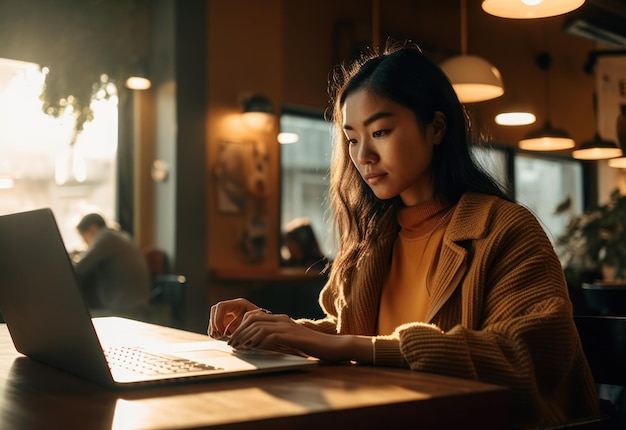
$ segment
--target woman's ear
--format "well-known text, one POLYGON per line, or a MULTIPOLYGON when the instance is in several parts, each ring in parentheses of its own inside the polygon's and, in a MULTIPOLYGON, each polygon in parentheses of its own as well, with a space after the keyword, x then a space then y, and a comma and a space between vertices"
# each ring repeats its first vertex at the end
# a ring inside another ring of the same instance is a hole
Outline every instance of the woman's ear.
POLYGON ((434 138, 433 144, 437 145, 441 142, 446 132, 446 127, 447 123, 446 118, 443 112, 439 111, 435 111, 432 122, 429 124, 432 128, 433 134, 433 140, 434 138))

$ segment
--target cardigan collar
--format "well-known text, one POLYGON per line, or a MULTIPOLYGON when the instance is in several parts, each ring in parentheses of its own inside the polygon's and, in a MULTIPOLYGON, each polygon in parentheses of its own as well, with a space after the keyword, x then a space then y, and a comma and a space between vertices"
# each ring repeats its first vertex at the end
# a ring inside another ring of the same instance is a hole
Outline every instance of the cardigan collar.
MULTIPOLYGON (((434 274, 434 284, 431 290, 431 305, 425 321, 430 323, 453 293, 467 270, 469 252, 462 244, 462 242, 483 237, 487 234, 487 226, 492 208, 500 199, 494 196, 472 193, 465 193, 454 208, 448 227, 444 235, 439 266, 434 274)), ((346 292, 350 296, 348 300, 358 302, 340 316, 340 331, 346 333, 373 335, 375 331, 376 318, 370 317, 378 314, 379 299, 390 264, 393 240, 380 240, 370 255, 376 256, 363 261, 363 266, 357 270, 346 292)))

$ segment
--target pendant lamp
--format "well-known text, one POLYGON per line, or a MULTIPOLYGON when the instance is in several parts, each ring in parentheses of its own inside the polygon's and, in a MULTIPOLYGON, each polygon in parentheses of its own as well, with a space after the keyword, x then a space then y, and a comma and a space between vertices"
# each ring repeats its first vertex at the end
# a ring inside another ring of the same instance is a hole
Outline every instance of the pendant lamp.
MULTIPOLYGON (((523 139, 519 141, 519 148, 524 150, 535 151, 553 151, 571 149, 576 145, 574 141, 565 130, 560 129, 553 127, 550 119, 547 119, 542 128, 531 132, 523 139)), ((545 98, 546 114, 548 118, 550 114, 549 97, 550 90, 549 77, 548 71, 551 64, 551 57, 549 53, 543 52, 537 58, 537 64, 546 74, 544 94, 545 98)))
POLYGON ((584 4, 585 0, 484 0, 482 3, 482 9, 489 14, 503 18, 522 19, 529 19, 542 18, 560 15, 570 12, 578 8, 584 4))
POLYGON ((593 139, 582 143, 579 148, 572 152, 572 156, 577 159, 584 160, 593 160, 610 159, 622 156, 622 150, 617 146, 615 142, 603 139, 596 131, 593 139))
MULTIPOLYGON (((622 156, 622 149, 613 141, 603 139, 597 130, 597 117, 596 119, 596 131, 592 140, 584 142, 580 145, 580 147, 573 151, 572 156, 577 159, 584 160, 596 160, 617 158, 622 156)), ((597 116, 597 98, 594 92, 593 101, 594 114, 597 116)))
POLYGON ((504 108, 494 118, 496 124, 504 126, 516 126, 527 125, 535 123, 536 117, 529 107, 527 103, 523 103, 521 99, 515 96, 511 96, 509 90, 503 97, 504 108))
POLYGON ((565 130, 554 128, 548 119, 544 124, 542 128, 531 132, 523 139, 519 141, 519 148, 524 150, 535 151, 553 151, 569 149, 573 148, 576 145, 574 141, 565 130))
POLYGON ((466 0, 461 0, 461 55, 453 57, 441 63, 441 67, 451 82, 454 89, 459 99, 463 103, 470 103, 488 100, 496 98, 502 95, 504 91, 501 75, 497 68, 481 57, 467 54, 467 46, 466 23, 467 19, 466 8, 466 0))
POLYGON ((608 161, 608 165, 609 167, 626 169, 626 157, 620 157, 618 158, 609 159, 608 161))

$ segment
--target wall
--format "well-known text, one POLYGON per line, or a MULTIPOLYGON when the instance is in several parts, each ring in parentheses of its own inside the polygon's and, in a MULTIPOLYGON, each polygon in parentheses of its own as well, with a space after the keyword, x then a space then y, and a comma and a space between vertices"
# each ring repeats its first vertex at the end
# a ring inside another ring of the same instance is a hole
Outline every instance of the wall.
POLYGON ((260 2, 252 0, 209 1, 209 98, 207 122, 208 126, 207 142, 208 146, 208 193, 207 197, 210 223, 208 234, 208 266, 210 270, 225 272, 242 270, 242 266, 249 272, 259 272, 275 271, 278 265, 278 224, 272 221, 278 219, 279 191, 279 146, 277 142, 277 119, 269 130, 260 132, 250 129, 241 120, 241 98, 248 93, 259 93, 270 97, 277 111, 283 99, 283 1, 275 0, 260 2), (255 142, 267 145, 269 165, 268 179, 269 193, 265 209, 268 222, 266 234, 266 254, 262 260, 252 264, 246 264, 247 257, 241 252, 239 247, 246 224, 247 205, 240 214, 225 213, 218 208, 216 200, 216 165, 221 142, 242 142, 249 147, 255 142))

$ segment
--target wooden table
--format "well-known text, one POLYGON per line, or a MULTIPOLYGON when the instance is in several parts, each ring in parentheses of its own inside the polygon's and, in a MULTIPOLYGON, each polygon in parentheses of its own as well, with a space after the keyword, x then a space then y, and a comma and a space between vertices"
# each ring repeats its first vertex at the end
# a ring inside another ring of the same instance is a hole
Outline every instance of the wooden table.
MULTIPOLYGON (((508 396, 505 388, 478 382, 402 370, 353 365, 318 365, 305 370, 164 387, 135 389, 130 391, 112 391, 38 363, 16 352, 5 324, 0 324, 0 428, 4 430, 21 429, 198 429, 308 429, 327 430, 331 428, 383 429, 390 428, 450 429, 457 428, 503 429, 508 427, 508 396)), ((111 326, 110 334, 145 340, 167 339, 185 342, 207 338, 199 334, 116 318, 98 319, 98 327, 111 326)))

